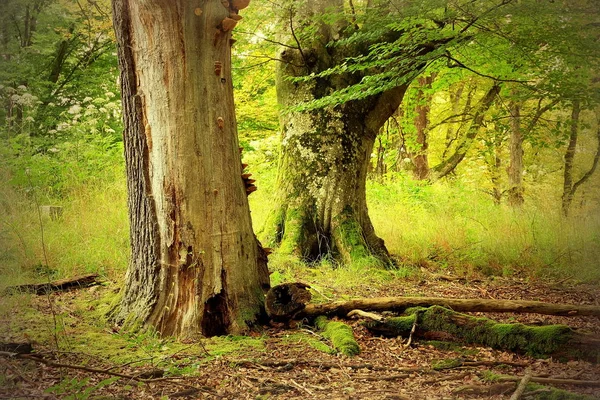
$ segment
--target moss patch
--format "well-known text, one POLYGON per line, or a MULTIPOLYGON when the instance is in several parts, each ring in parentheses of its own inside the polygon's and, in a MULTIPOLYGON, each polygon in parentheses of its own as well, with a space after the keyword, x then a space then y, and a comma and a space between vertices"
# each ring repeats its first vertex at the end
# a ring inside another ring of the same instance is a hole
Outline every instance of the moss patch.
POLYGON ((560 354, 575 356, 568 348, 573 332, 568 326, 560 325, 538 326, 529 326, 518 323, 511 324, 499 323, 487 318, 480 318, 458 313, 440 306, 435 306, 425 309, 415 309, 407 310, 410 314, 405 316, 390 318, 383 322, 366 321, 364 325, 385 335, 398 335, 407 336, 410 332, 415 321, 418 317, 417 326, 420 331, 437 331, 447 333, 466 343, 488 346, 493 348, 523 353, 536 357, 545 357, 560 354))
POLYGON ((320 316, 315 320, 315 324, 319 330, 321 330, 323 336, 331 341, 334 348, 343 354, 349 356, 360 354, 360 348, 355 338, 351 327, 341 322, 329 321, 325 316, 320 316))

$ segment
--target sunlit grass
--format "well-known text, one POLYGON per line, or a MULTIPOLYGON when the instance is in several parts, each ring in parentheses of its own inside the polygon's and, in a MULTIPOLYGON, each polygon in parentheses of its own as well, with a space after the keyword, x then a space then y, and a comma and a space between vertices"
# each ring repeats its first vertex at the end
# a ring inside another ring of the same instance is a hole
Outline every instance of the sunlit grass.
MULTIPOLYGON (((413 275, 420 268, 463 275, 473 274, 536 277, 572 278, 583 281, 600 281, 600 213, 586 213, 567 219, 561 216, 556 197, 539 195, 534 199, 529 199, 521 210, 504 205, 496 206, 488 195, 459 181, 423 185, 398 175, 384 184, 370 180, 367 191, 370 214, 378 234, 384 239, 389 250, 398 261, 398 269, 385 272, 378 265, 369 263, 340 265, 329 259, 307 266, 295 260, 273 254, 270 258, 273 284, 294 280, 305 280, 320 286, 323 294, 380 284, 390 279, 413 275)), ((0 220, 0 274, 3 278, 0 286, 96 272, 115 280, 120 280, 127 266, 129 254, 129 236, 126 189, 122 165, 116 164, 110 177, 88 184, 73 182, 66 195, 56 199, 37 193, 17 190, 6 184, 0 192, 1 215, 0 220), (43 218, 40 226, 36 203, 63 206, 63 216, 58 219, 43 218)), ((276 173, 274 157, 266 158, 260 149, 244 153, 244 158, 257 181, 258 190, 249 197, 255 231, 260 231, 275 202, 274 196, 276 173)))

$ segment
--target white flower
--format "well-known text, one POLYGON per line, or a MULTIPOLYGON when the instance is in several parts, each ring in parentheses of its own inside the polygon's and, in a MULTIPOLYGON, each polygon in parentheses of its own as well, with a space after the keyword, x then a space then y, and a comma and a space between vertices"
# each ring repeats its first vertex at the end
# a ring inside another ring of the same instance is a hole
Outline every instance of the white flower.
POLYGON ((92 98, 88 96, 89 97, 85 97, 83 100, 84 103, 89 102, 93 100, 92 98))
POLYGON ((68 111, 69 114, 76 114, 80 113, 81 110, 81 106, 77 104, 76 104, 72 106, 71 107, 68 111))

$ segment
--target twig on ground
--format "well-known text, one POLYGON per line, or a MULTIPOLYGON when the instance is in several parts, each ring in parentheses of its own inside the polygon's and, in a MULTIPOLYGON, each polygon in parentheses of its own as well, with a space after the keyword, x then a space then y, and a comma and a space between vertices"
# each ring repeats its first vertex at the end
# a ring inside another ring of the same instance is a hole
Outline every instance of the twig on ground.
MULTIPOLYGON (((171 378, 159 378, 147 379, 136 376, 110 371, 111 370, 93 368, 80 365, 58 363, 44 358, 39 354, 19 354, 0 351, 0 357, 28 360, 44 364, 53 368, 61 368, 79 370, 93 373, 109 375, 127 379, 148 384, 168 380, 177 385, 182 386, 212 395, 218 397, 220 396, 211 388, 194 386, 178 382, 171 381, 171 378)), ((180 379, 184 377, 176 377, 180 379)))
POLYGON ((532 377, 532 373, 530 369, 527 369, 517 388, 510 398, 510 400, 519 400, 523 394, 528 384, 532 377))

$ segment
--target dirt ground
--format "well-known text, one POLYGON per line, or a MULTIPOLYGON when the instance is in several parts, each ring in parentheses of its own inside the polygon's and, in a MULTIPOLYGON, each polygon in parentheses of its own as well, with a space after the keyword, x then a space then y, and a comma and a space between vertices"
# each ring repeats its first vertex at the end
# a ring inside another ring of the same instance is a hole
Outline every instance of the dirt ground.
MULTIPOLYGON (((84 367, 88 370, 53 366, 30 360, 0 357, 0 399, 169 399, 173 398, 274 399, 509 399, 517 383, 492 381, 499 375, 520 379, 528 368, 535 377, 560 378, 595 381, 597 385, 553 386, 570 392, 600 398, 600 366, 589 362, 540 359, 474 346, 455 345, 443 349, 429 342, 415 340, 408 347, 406 338, 384 338, 373 336, 355 320, 351 322, 361 349, 360 355, 353 357, 334 355, 318 350, 301 337, 313 337, 317 341, 324 340, 309 326, 292 329, 271 326, 256 335, 262 345, 222 355, 207 357, 208 353, 183 351, 164 353, 171 365, 184 372, 179 377, 171 370, 163 377, 139 383, 139 374, 148 371, 152 364, 140 362, 117 366, 109 359, 97 354, 93 356, 82 351, 56 352, 52 343, 34 343, 35 350, 52 362, 84 367), (88 371, 101 370, 128 375, 113 382, 108 374, 88 371)), ((517 299, 564 303, 600 305, 600 289, 592 286, 570 286, 566 281, 559 284, 502 279, 478 281, 449 281, 442 279, 415 279, 392 283, 379 287, 361 287, 351 294, 362 297, 415 295, 463 298, 517 299)), ((600 319, 595 317, 558 317, 529 314, 484 314, 496 320, 537 324, 559 323, 600 335, 600 319)), ((113 290, 109 288, 90 289, 51 295, 62 312, 84 301, 101 297, 104 291, 113 290)), ((0 333, 4 340, 22 340, 26 334, 15 329, 14 314, 6 313, 0 323, 0 333)), ((31 300, 31 306, 44 315, 52 312, 44 295, 31 300)), ((522 398, 545 398, 544 389, 537 388, 534 394, 522 398)), ((102 331, 104 335, 118 334, 107 326, 102 331)))

